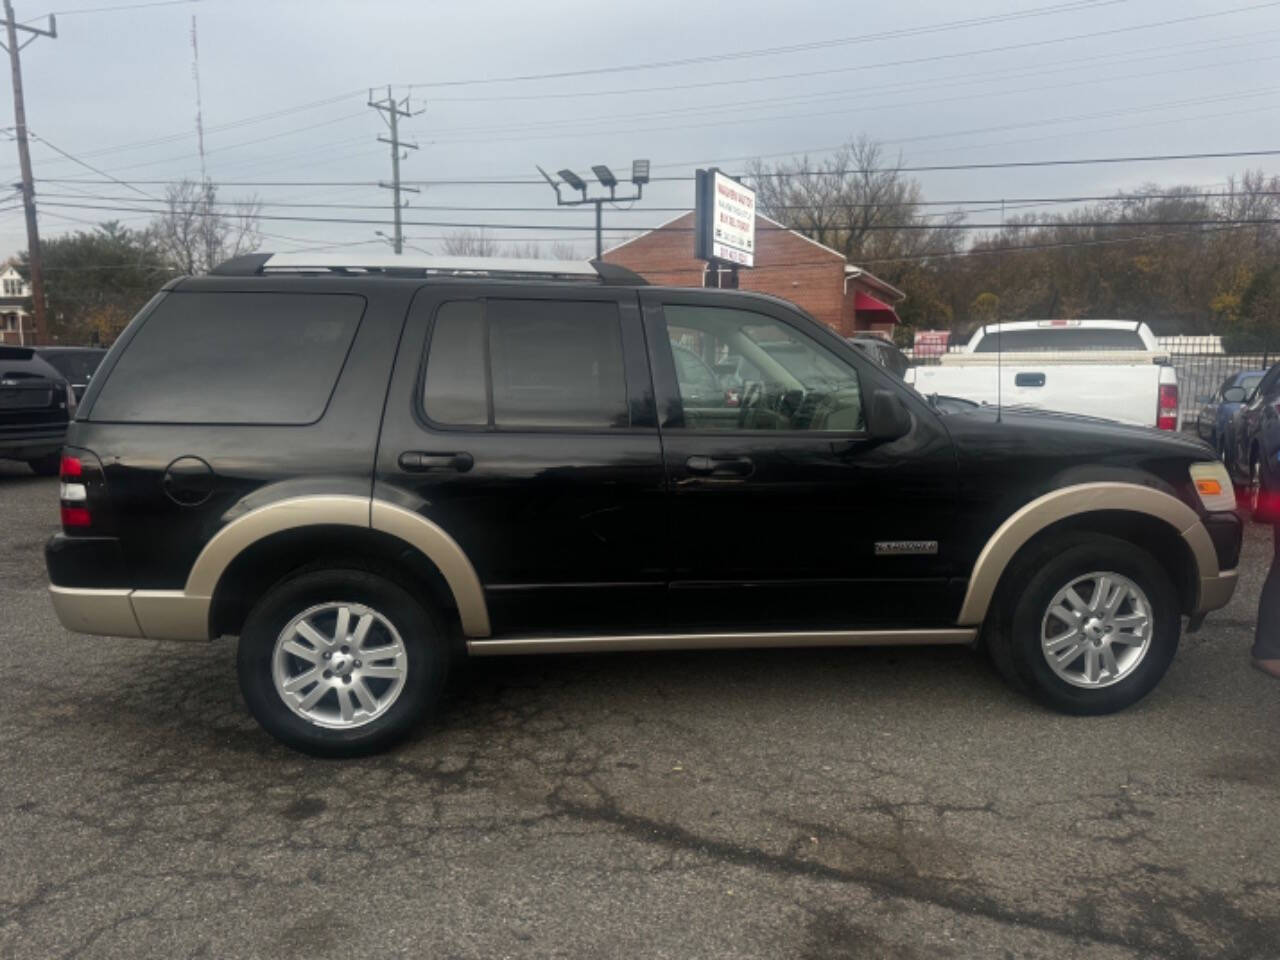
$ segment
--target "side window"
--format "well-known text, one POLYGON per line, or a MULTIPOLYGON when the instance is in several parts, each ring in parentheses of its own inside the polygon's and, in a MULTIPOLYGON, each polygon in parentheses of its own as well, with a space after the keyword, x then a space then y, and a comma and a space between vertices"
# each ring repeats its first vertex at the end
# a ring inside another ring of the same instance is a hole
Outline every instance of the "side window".
POLYGON ((766 316, 749 311, 715 307, 665 305, 664 309, 686 428, 708 430, 860 431, 864 427, 860 389, 854 368, 799 332, 766 316), (706 391, 707 372, 718 378, 714 390, 706 391))
POLYGON ((170 293, 159 302, 120 356, 88 414, 93 421, 189 424, 303 425, 322 417, 360 322, 366 301, 351 294, 170 293))
POLYGON ((441 306, 433 323, 424 378, 423 409, 428 419, 439 425, 496 429, 608 429, 629 426, 619 312, 613 302, 490 299, 486 301, 449 302, 441 306))

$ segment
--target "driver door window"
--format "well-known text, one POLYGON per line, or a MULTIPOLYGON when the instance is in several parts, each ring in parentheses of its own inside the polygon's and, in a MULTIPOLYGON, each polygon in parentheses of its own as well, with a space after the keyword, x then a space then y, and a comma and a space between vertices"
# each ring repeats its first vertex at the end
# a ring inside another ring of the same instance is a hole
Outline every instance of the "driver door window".
POLYGON ((858 378, 855 369, 813 341, 784 324, 754 312, 718 307, 666 305, 664 311, 686 428, 696 430, 859 432, 865 427, 858 378))

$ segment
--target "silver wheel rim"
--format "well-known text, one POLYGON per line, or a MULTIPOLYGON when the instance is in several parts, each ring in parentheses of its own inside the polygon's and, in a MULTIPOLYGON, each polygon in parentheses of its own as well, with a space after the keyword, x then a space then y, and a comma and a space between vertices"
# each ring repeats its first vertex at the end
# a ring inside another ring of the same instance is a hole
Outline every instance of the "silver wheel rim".
POLYGON ((1251 511, 1257 512, 1260 499, 1261 481, 1261 469, 1260 464, 1256 459, 1251 463, 1249 497, 1249 503, 1251 511))
POLYGON ((1144 591, 1130 579, 1117 573, 1100 571, 1078 576, 1054 595, 1042 620, 1042 653, 1055 675, 1074 686, 1086 688, 1102 688, 1121 681, 1138 667, 1148 653, 1153 633, 1153 620, 1150 604, 1144 591))
POLYGON ((272 675, 276 692, 292 712, 314 725, 331 729, 350 729, 366 725, 388 711, 403 690, 408 668, 407 653, 401 637, 390 621, 376 610, 358 603, 328 602, 308 608, 293 618, 278 635, 272 660, 272 675))

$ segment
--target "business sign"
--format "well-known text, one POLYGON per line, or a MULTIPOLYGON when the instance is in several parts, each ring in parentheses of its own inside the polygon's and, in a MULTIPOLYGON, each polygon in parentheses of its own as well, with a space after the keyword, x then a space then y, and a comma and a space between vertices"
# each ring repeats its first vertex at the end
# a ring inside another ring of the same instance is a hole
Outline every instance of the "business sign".
POLYGON ((950 330, 922 330, 915 333, 913 349, 914 358, 941 356, 948 352, 950 334, 950 330))
POLYGON ((696 183, 695 256, 700 259, 750 268, 754 266, 755 245, 756 197, 753 190, 713 168, 709 170, 698 170, 696 183))

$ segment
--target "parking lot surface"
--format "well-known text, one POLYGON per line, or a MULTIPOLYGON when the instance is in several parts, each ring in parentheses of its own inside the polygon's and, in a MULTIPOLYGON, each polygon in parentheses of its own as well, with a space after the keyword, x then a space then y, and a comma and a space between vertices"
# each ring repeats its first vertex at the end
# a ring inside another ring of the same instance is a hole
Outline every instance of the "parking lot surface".
POLYGON ((311 760, 277 745, 250 720, 235 683, 233 641, 189 645, 75 636, 60 628, 47 601, 41 545, 56 526, 56 482, 34 478, 19 464, 0 466, 0 957, 795 957, 1280 957, 1280 686, 1247 665, 1258 592, 1271 550, 1265 531, 1250 530, 1237 598, 1186 639, 1163 685, 1135 709, 1107 718, 1057 717, 1008 691, 978 654, 955 648, 716 652, 476 661, 461 671, 440 721, 391 754, 356 762, 311 760))

